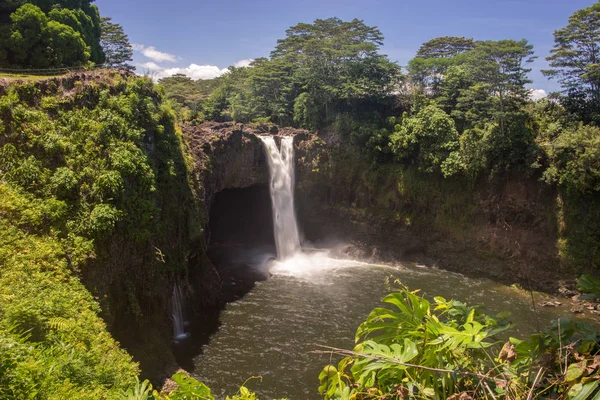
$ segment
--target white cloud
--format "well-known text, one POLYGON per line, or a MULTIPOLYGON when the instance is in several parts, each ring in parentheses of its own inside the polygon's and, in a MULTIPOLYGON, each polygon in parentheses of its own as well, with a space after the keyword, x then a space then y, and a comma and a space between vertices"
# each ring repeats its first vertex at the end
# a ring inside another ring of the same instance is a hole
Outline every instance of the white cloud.
POLYGON ((227 68, 221 69, 216 66, 208 65, 203 65, 191 64, 187 67, 183 68, 169 68, 160 70, 157 75, 157 79, 170 76, 177 74, 183 74, 189 77, 194 80, 203 79, 212 79, 221 76, 229 71, 227 68))
POLYGON ((141 52, 144 56, 156 62, 174 62, 178 59, 175 55, 163 52, 158 51, 155 47, 151 46, 147 46, 139 44, 133 44, 132 47, 135 51, 141 52))
POLYGON ((239 68, 245 67, 249 67, 250 65, 254 60, 255 59, 244 59, 239 61, 234 64, 234 67, 239 68))
MULTIPOLYGON (((177 74, 183 74, 194 80, 203 79, 213 79, 229 72, 229 68, 221 68, 211 65, 203 65, 191 64, 187 67, 176 67, 170 68, 162 67, 153 62, 148 62, 143 64, 138 64, 138 72, 142 74, 148 74, 155 80, 157 80, 177 74)), ((248 67, 253 60, 249 59, 250 60, 241 60, 234 64, 235 67, 248 67)))
POLYGON ((543 89, 531 89, 529 93, 529 98, 532 100, 539 100, 544 98, 547 97, 547 92, 543 89))
POLYGON ((148 62, 140 65, 142 67, 147 70, 154 71, 159 71, 163 70, 163 68, 155 63, 153 62, 148 62))

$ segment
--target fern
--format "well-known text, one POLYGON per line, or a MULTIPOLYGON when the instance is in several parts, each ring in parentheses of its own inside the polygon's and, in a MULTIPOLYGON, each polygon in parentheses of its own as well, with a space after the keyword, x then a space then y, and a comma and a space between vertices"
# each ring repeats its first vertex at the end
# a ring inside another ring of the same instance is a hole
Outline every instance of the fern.
POLYGON ((48 320, 48 326, 52 329, 60 331, 64 331, 72 329, 75 325, 74 321, 61 317, 53 317, 48 320))

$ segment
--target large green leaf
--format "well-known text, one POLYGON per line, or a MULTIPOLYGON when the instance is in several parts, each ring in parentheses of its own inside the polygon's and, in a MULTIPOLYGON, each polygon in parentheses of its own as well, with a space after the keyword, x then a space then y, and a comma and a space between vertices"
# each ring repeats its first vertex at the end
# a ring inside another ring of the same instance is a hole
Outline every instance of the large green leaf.
POLYGON ((460 347, 462 348, 479 349, 488 347, 492 344, 484 341, 487 336, 485 326, 475 321, 469 323, 465 323, 460 330, 453 327, 452 326, 442 325, 440 329, 440 336, 428 343, 429 346, 442 344, 442 349, 448 348, 450 351, 460 347))
POLYGON ((600 280, 590 275, 584 274, 579 278, 577 285, 578 289, 589 294, 580 297, 583 299, 600 298, 600 280))
POLYGON ((184 373, 177 373, 171 378, 178 384, 179 388, 174 392, 169 395, 170 399, 177 400, 214 400, 214 396, 211 393, 210 389, 204 384, 189 376, 184 373))
POLYGON ((585 364, 586 363, 582 362, 581 363, 573 364, 569 365, 566 375, 566 379, 568 382, 572 382, 577 380, 582 376, 584 375, 585 371, 585 364))
POLYGON ((579 383, 575 385, 569 390, 568 395, 570 400, 594 400, 599 397, 600 393, 593 397, 591 397, 600 384, 595 380, 584 384, 579 383))

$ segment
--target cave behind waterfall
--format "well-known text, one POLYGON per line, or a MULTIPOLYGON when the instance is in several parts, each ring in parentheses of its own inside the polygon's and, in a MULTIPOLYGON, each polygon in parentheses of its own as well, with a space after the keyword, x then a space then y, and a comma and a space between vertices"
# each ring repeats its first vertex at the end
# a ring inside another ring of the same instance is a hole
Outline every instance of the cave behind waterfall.
POLYGON ((210 234, 210 248, 227 247, 233 250, 237 247, 249 248, 253 247, 274 248, 273 219, 268 185, 254 185, 246 188, 226 189, 216 194, 211 204, 209 224, 210 234))

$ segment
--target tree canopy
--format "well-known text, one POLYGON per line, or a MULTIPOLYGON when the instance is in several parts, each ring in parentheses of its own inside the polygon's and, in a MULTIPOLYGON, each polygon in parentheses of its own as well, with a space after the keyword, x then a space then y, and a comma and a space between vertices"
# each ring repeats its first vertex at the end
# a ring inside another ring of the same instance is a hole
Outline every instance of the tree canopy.
POLYGON ((101 27, 101 33, 100 44, 105 56, 105 66, 110 68, 123 69, 131 71, 135 70, 135 67, 130 64, 133 56, 133 50, 128 38, 121 25, 111 22, 111 18, 107 17, 102 18, 101 27))
POLYGON ((376 164, 397 162, 416 165, 423 171, 476 179, 483 174, 491 176, 504 173, 535 174, 542 170, 546 179, 585 192, 596 191, 597 166, 591 162, 600 133, 595 127, 579 128, 578 123, 588 124, 594 121, 583 117, 592 103, 596 62, 598 4, 574 14, 568 28, 557 31, 557 39, 570 50, 554 51, 551 66, 568 87, 568 94, 561 97, 560 105, 545 100, 540 107, 530 99, 530 66, 535 57, 532 45, 526 40, 503 39, 495 41, 446 36, 431 39, 422 45, 409 65, 407 74, 381 53, 384 38, 380 30, 357 19, 344 21, 337 18, 323 19, 291 26, 268 57, 255 60, 249 68, 230 68, 228 73, 216 79, 194 81, 182 75, 161 80, 169 96, 178 106, 181 118, 190 121, 212 120, 246 122, 270 122, 316 130, 334 130, 376 164), (573 65, 560 54, 570 57, 578 55, 580 75, 570 75, 573 65), (578 41, 577 35, 584 35, 587 42, 578 41), (589 178, 575 179, 580 172, 589 178))
POLYGON ((280 40, 271 55, 271 62, 278 62, 280 66, 291 69, 296 86, 306 93, 294 104, 295 114, 304 114, 303 118, 297 117, 296 121, 305 120, 308 126, 317 127, 330 121, 335 110, 345 109, 355 113, 357 104, 378 97, 384 97, 390 93, 394 80, 399 73, 399 68, 385 56, 378 53, 383 42, 383 36, 377 28, 368 26, 358 19, 346 22, 334 17, 324 20, 318 19, 312 24, 301 23, 292 27, 286 31, 286 38, 280 40), (304 117, 311 114, 309 120, 304 117))
MULTIPOLYGON (((257 120, 269 121, 284 125, 295 125, 315 129, 331 124, 342 115, 362 119, 391 104, 393 100, 392 94, 401 78, 400 68, 379 52, 383 37, 377 28, 368 26, 358 19, 347 22, 334 18, 317 20, 312 24, 301 23, 287 30, 286 38, 279 40, 270 57, 255 60, 249 68, 230 68, 228 73, 214 80, 216 87, 212 93, 192 115, 219 120, 232 119, 242 122, 257 120)), ((187 90, 180 86, 175 79, 160 81, 182 94, 187 90)), ((189 98, 179 104, 196 102, 189 98)), ((194 90, 193 99, 200 94, 194 90)))
POLYGON ((548 59, 550 65, 550 69, 543 71, 547 76, 560 82, 568 98, 564 103, 571 109, 575 111, 586 121, 600 125, 600 2, 596 2, 594 5, 575 12, 569 19, 567 26, 554 32, 555 44, 548 59))
POLYGON ((425 59, 434 58, 451 58, 471 50, 475 47, 476 43, 472 38, 444 36, 432 39, 422 45, 417 52, 416 57, 425 59))
POLYGON ((0 67, 43 68, 70 67, 84 65, 90 62, 99 64, 104 61, 104 54, 100 45, 100 18, 98 8, 89 1, 81 0, 62 0, 58 1, 46 0, 31 1, 17 0, 12 0, 2 4, 0 11, 0 67))

